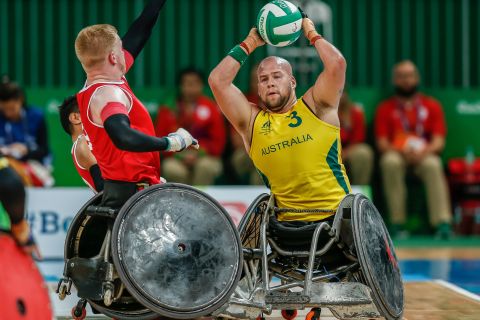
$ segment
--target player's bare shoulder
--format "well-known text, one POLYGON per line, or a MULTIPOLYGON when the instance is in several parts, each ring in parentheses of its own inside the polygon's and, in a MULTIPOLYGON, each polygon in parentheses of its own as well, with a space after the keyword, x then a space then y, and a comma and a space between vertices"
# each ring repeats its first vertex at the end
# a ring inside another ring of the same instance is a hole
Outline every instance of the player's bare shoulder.
POLYGON ((110 102, 118 102, 124 104, 128 107, 130 105, 130 101, 128 97, 124 91, 119 87, 115 85, 104 85, 97 88, 95 92, 92 96, 91 105, 99 105, 103 106, 110 102))
POLYGON ((95 158, 92 153, 88 145, 87 139, 83 135, 78 138, 75 149, 74 150, 75 154, 75 158, 76 158, 79 165, 88 170, 91 166, 97 163, 95 158))
POLYGON ((101 113, 103 109, 107 104, 112 103, 119 103, 125 106, 126 109, 129 110, 131 106, 131 102, 129 98, 125 92, 119 87, 114 85, 104 85, 97 88, 91 98, 89 108, 90 115, 92 119, 96 124, 101 125, 103 124, 101 118, 101 113))

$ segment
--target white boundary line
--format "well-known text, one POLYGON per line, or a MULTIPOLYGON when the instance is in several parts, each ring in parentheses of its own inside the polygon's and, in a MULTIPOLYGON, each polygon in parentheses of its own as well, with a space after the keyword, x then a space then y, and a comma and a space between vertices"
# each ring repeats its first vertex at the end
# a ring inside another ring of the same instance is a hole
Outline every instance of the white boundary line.
POLYGON ((443 280, 437 279, 432 281, 456 292, 469 298, 475 301, 480 302, 480 296, 468 291, 449 282, 443 280))

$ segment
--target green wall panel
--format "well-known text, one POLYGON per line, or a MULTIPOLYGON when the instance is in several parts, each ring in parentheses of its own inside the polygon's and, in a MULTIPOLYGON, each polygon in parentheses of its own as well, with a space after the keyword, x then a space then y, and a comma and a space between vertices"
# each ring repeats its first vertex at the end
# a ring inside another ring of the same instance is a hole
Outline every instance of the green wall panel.
MULTIPOLYGON (((480 52, 480 23, 478 17, 480 5, 478 0, 323 0, 332 11, 333 42, 344 54, 349 64, 347 81, 353 86, 365 86, 384 87, 389 84, 392 64, 404 58, 413 59, 419 66, 425 87, 480 87, 480 64, 477 58, 480 52)), ((77 32, 87 25, 97 23, 110 23, 115 25, 121 34, 125 33, 129 25, 141 11, 147 0, 0 0, 0 74, 7 74, 28 86, 67 86, 74 87, 83 82, 83 73, 74 53, 74 42, 77 32)), ((168 0, 151 38, 131 75, 132 86, 174 86, 175 74, 183 67, 194 65, 208 73, 232 47, 246 36, 250 27, 254 25, 258 11, 267 0, 168 0)), ((247 72, 239 75, 238 84, 243 88, 247 87, 248 76, 247 72)), ((263 48, 252 56, 253 63, 265 56, 267 50, 263 48)), ((312 78, 305 78, 303 82, 311 82, 312 78)))

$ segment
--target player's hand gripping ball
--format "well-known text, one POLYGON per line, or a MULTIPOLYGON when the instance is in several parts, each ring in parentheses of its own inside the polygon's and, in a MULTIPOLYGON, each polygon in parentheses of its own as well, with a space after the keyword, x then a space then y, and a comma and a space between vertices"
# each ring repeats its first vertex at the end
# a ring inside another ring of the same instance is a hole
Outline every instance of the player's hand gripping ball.
POLYGON ((297 40, 301 34, 302 24, 302 14, 297 7, 288 1, 278 0, 274 0, 264 6, 260 11, 257 18, 257 28, 260 35, 265 42, 271 45, 279 47, 288 46, 297 40))

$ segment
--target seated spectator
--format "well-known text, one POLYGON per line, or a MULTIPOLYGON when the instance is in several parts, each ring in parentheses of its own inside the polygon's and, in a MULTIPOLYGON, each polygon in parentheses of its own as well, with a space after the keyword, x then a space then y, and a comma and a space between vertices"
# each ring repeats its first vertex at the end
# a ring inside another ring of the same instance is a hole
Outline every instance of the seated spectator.
POLYGON ((353 185, 369 185, 373 166, 373 151, 371 147, 365 143, 366 130, 365 119, 363 110, 352 102, 345 90, 339 103, 339 117, 341 126, 342 160, 346 164, 348 174, 350 181, 353 185))
POLYGON ((226 139, 225 125, 223 117, 214 101, 203 95, 204 83, 203 73, 194 68, 188 68, 180 72, 178 77, 179 95, 175 105, 172 109, 167 106, 160 106, 155 123, 156 136, 165 136, 169 133, 183 127, 199 140, 200 150, 189 149, 175 155, 164 153, 165 158, 162 163, 162 175, 170 182, 177 182, 196 185, 210 185, 214 183, 216 178, 221 175, 223 168, 221 157, 225 146, 226 139))
POLYGON ((393 83, 396 94, 379 105, 376 113, 375 126, 376 143, 381 155, 380 163, 386 197, 394 233, 403 233, 406 220, 406 188, 404 179, 407 171, 411 171, 421 179, 425 185, 427 196, 430 222, 437 230, 437 235, 441 237, 448 237, 451 232, 451 208, 447 184, 440 156, 445 144, 446 128, 443 111, 439 102, 434 99, 419 92, 418 89, 420 78, 417 67, 409 60, 397 63, 393 69, 393 83))
MULTIPOLYGON (((231 124, 229 124, 230 132, 230 138, 233 151, 230 160, 235 173, 241 182, 245 182, 252 185, 263 185, 264 183, 260 175, 257 171, 250 157, 247 153, 244 143, 241 137, 231 124)), ((259 104, 257 70, 258 64, 256 64, 251 68, 250 73, 249 90, 245 95, 248 101, 256 105, 259 104)))
POLYGON ((98 192, 102 191, 104 182, 100 169, 94 156, 90 149, 87 139, 84 134, 78 106, 76 96, 74 95, 65 99, 61 106, 59 107, 59 111, 61 124, 66 133, 71 137, 73 144, 71 150, 72 159, 76 169, 82 179, 94 192, 98 192))
POLYGON ((5 77, 0 84, 0 152, 4 154, 9 160, 10 166, 21 176, 23 181, 26 186, 52 186, 54 182, 49 166, 50 164, 50 156, 47 141, 47 130, 44 116, 41 110, 26 105, 25 96, 21 87, 5 77))

